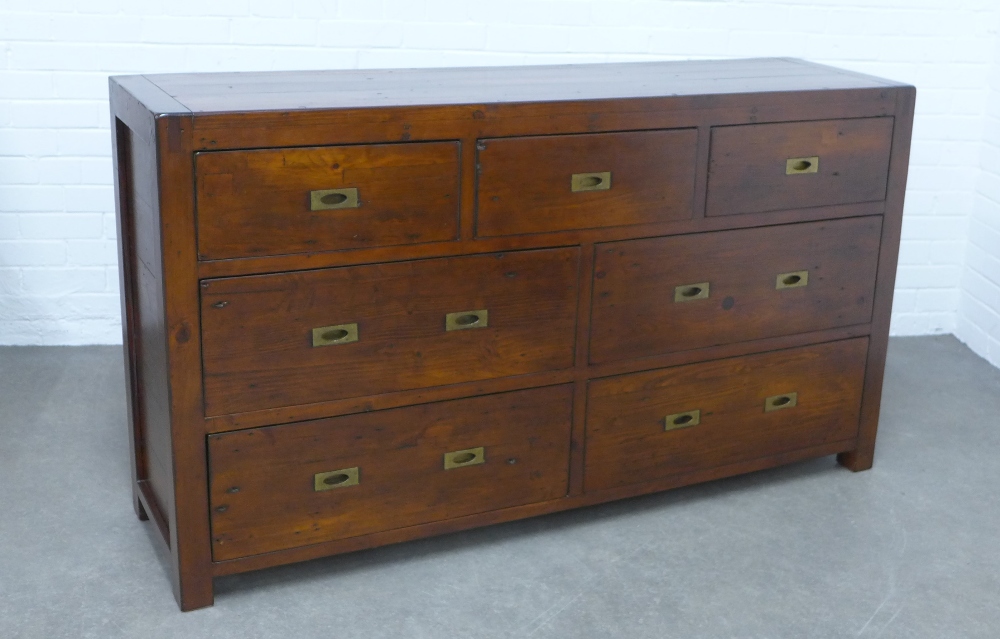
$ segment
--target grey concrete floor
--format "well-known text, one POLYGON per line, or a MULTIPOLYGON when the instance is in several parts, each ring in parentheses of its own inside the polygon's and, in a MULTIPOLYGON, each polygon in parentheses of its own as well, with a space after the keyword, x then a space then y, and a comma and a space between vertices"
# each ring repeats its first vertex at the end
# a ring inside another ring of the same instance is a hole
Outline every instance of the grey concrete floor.
POLYGON ((214 608, 180 614, 154 546, 152 523, 136 521, 130 505, 120 348, 0 348, 0 638, 320 638, 651 638, 1000 637, 1000 373, 949 336, 891 340, 876 468, 853 475, 826 458, 746 476, 567 513, 220 579, 214 608))

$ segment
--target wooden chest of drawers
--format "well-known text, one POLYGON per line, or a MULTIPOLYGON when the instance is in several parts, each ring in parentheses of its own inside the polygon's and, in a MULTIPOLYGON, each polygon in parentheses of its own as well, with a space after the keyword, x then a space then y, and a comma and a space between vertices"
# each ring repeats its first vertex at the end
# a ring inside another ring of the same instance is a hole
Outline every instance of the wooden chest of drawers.
POLYGON ((185 611, 213 603, 213 577, 608 501, 830 454, 855 471, 872 465, 916 91, 909 86, 787 58, 733 61, 432 70, 132 76, 111 79, 124 329, 136 512, 155 522, 169 551, 176 596, 185 611))

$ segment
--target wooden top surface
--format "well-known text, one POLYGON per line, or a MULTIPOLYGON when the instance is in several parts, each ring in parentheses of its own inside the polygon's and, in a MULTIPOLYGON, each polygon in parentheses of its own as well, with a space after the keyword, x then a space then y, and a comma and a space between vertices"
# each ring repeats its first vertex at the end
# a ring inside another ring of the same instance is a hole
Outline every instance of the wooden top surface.
POLYGON ((308 71, 285 71, 250 73, 208 73, 125 76, 112 79, 135 94, 140 84, 147 84, 137 95, 153 112, 210 113, 479 104, 616 99, 895 87, 903 84, 792 58, 762 58, 758 59, 497 67, 308 71))

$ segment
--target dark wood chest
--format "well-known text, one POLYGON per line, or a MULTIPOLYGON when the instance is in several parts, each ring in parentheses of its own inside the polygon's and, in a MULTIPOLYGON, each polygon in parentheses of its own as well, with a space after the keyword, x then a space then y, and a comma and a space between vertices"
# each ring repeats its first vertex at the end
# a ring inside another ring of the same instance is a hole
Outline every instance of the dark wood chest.
POLYGON ((832 454, 853 471, 872 465, 894 281, 915 94, 911 86, 791 59, 467 69, 132 76, 111 78, 124 331, 137 514, 155 522, 170 553, 175 591, 183 610, 211 605, 213 577, 578 507, 832 454))

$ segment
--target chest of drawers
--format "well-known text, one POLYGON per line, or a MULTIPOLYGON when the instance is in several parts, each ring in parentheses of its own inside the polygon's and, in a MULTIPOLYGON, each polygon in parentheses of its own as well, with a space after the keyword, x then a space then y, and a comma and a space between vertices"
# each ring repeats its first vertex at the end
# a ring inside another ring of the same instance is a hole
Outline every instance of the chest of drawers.
POLYGON ((213 603, 213 577, 578 507, 833 454, 852 471, 872 465, 898 246, 915 92, 910 86, 792 59, 468 69, 130 76, 111 79, 123 322, 135 507, 140 519, 152 519, 168 550, 176 597, 185 611, 213 603))

